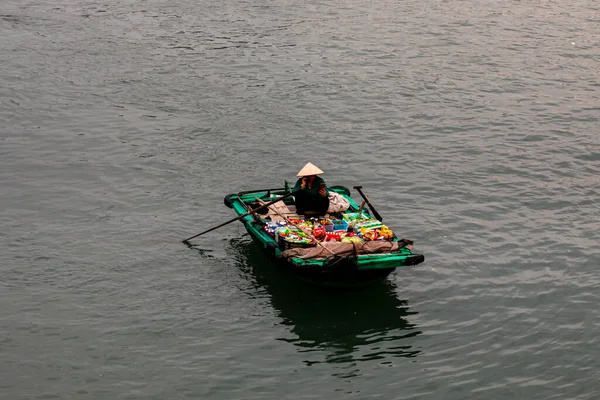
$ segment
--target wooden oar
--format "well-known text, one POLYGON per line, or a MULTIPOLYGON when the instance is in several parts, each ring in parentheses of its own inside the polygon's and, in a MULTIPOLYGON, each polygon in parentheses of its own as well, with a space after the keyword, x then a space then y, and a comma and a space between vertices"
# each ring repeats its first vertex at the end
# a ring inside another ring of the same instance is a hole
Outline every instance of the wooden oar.
POLYGON ((255 213, 259 210, 269 206, 283 199, 291 196, 298 191, 293 191, 267 203, 265 203, 258 207, 244 214, 239 216, 219 225, 183 240, 182 242, 187 244, 190 240, 197 237, 217 229, 255 213))
POLYGON ((357 212, 357 213, 360 219, 360 215, 366 203, 366 200, 363 200, 357 212))
MULTIPOLYGON (((303 229, 298 225, 294 223, 288 218, 283 214, 279 212, 279 210, 278 210, 274 208, 269 209, 273 211, 281 217, 289 224, 294 226, 301 231, 308 235, 316 244, 321 246, 322 248, 326 250, 335 257, 336 256, 338 256, 332 251, 323 245, 312 233, 308 232, 303 229)), ((264 205, 267 205, 261 199, 257 198, 255 199, 260 203, 264 205)))
POLYGON ((362 186, 354 186, 354 189, 356 189, 366 202, 376 219, 378 219, 381 223, 383 219, 377 211, 376 211, 366 195, 362 192, 362 186))

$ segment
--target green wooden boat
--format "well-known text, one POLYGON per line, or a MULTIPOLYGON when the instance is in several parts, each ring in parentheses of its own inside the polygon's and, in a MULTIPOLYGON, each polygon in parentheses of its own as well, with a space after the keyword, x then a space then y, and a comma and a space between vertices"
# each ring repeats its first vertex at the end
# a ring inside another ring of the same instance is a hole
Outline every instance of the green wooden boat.
MULTIPOLYGON (((392 252, 357 254, 316 258, 284 257, 286 251, 275 238, 265 231, 264 227, 271 221, 271 216, 266 214, 267 208, 261 210, 240 219, 253 240, 263 251, 270 258, 278 265, 290 271, 298 278, 309 283, 322 286, 346 288, 357 288, 364 287, 387 278, 396 268, 418 264, 424 261, 424 255, 413 253, 407 244, 412 242, 399 240, 395 237, 391 240, 399 243, 398 249, 392 252)), ((281 196, 290 195, 290 188, 284 188, 253 190, 227 195, 224 200, 225 205, 233 209, 239 217, 259 207, 266 202, 272 201, 281 196)), ((349 189, 342 186, 327 187, 331 191, 335 191, 348 200, 350 207, 346 212, 359 212, 359 205, 351 198, 349 189)), ((293 207, 293 199, 289 196, 283 199, 285 204, 293 207)), ((370 216, 369 211, 363 208, 364 215, 370 216)))

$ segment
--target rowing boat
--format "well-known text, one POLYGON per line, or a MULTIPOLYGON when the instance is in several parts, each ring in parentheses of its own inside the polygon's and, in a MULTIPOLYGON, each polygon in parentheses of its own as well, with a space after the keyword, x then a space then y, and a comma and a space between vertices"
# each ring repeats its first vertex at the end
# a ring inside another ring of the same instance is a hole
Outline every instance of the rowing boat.
MULTIPOLYGON (((424 261, 424 255, 412 253, 412 240, 399 239, 395 236, 374 238, 371 242, 354 241, 344 244, 321 241, 313 236, 312 231, 306 232, 308 237, 303 245, 294 246, 283 240, 281 236, 267 229, 279 223, 302 233, 306 230, 301 216, 294 215, 293 199, 289 196, 290 190, 287 184, 285 188, 250 190, 224 196, 224 203, 238 215, 252 239, 268 257, 303 281, 320 286, 347 288, 357 288, 364 287, 385 279, 396 269, 400 267, 416 265, 424 261), (280 201, 266 208, 262 205, 287 195, 280 201)), ((374 219, 368 210, 360 206, 353 200, 349 189, 342 186, 333 186, 328 189, 341 195, 350 205, 343 215, 360 215, 360 223, 354 226, 381 226, 382 223, 374 219)), ((334 221, 341 216, 339 212, 330 216, 334 221)))

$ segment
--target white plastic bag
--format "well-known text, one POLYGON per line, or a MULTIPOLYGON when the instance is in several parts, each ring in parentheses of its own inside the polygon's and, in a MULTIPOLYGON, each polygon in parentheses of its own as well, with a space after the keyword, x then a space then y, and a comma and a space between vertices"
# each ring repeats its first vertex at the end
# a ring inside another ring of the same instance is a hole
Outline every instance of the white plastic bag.
POLYGON ((346 211, 350 206, 349 201, 344 197, 338 193, 333 191, 329 191, 328 197, 330 202, 329 203, 328 213, 339 212, 346 211))

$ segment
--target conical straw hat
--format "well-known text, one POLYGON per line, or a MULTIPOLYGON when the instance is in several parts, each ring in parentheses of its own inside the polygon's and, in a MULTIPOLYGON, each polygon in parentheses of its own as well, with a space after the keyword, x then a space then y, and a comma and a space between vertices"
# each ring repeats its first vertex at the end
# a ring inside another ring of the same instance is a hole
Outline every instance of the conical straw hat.
POLYGON ((324 172, 313 164, 309 162, 299 171, 297 175, 298 177, 302 177, 306 176, 313 175, 323 174, 324 172))

